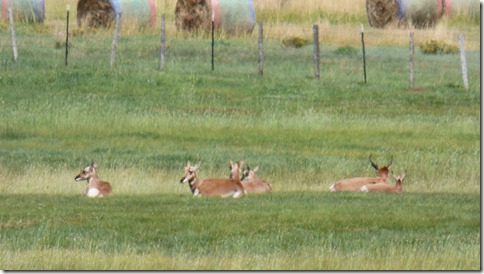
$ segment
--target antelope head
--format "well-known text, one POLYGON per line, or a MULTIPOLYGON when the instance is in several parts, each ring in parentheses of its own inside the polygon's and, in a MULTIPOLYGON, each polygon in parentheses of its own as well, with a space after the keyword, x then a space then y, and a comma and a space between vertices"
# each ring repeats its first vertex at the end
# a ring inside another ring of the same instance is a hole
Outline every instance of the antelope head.
POLYGON ((241 181, 246 182, 244 181, 249 181, 253 179, 254 179, 255 175, 258 170, 259 166, 257 166, 253 169, 252 169, 247 165, 246 169, 243 171, 241 181))
POLYGON ((246 162, 242 160, 238 162, 233 162, 231 159, 229 162, 230 175, 229 178, 232 179, 240 179, 240 177, 239 175, 241 171, 242 167, 245 163, 246 162))
POLYGON ((406 174, 406 169, 403 173, 403 174, 396 176, 393 174, 393 177, 398 185, 399 183, 401 184, 405 178, 406 174))
POLYGON ((92 163, 81 171, 75 178, 75 181, 80 182, 78 181, 87 180, 89 181, 90 178, 97 177, 96 171, 97 167, 97 166, 96 162, 92 161, 92 163))
POLYGON ((378 177, 386 179, 392 166, 392 163, 393 157, 392 155, 390 161, 386 166, 380 167, 371 159, 372 154, 369 156, 369 160, 373 168, 376 170, 378 177))
POLYGON ((187 165, 184 169, 184 174, 182 178, 180 179, 180 183, 182 183, 189 182, 190 184, 195 180, 196 176, 196 170, 200 167, 201 163, 200 161, 198 162, 193 166, 191 164, 189 160, 187 163, 187 165))

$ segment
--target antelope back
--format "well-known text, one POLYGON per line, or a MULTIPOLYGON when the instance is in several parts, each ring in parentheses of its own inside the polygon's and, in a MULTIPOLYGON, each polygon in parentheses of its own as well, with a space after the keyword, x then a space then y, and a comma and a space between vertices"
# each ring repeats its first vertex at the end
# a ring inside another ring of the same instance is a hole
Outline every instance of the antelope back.
POLYGON ((242 196, 245 192, 240 182, 239 173, 240 166, 238 162, 230 161, 231 169, 233 173, 234 179, 210 179, 198 180, 196 176, 196 171, 200 165, 200 161, 194 166, 192 166, 189 161, 185 168, 183 177, 180 179, 180 183, 188 182, 194 196, 223 196, 221 197, 231 196, 235 198, 242 196))

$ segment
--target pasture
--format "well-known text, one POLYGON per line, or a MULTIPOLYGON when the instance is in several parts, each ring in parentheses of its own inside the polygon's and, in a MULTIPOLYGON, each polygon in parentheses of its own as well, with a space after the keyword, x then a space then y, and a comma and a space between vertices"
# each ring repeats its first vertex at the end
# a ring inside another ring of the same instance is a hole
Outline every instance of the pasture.
MULTIPOLYGON (((236 38, 217 33, 215 71, 210 71, 210 39, 204 34, 191 35, 175 32, 172 15, 167 17, 168 47, 165 70, 158 70, 159 28, 138 31, 127 25, 121 34, 115 67, 108 66, 113 30, 85 32, 73 26, 69 66, 64 66, 64 4, 50 4, 46 23, 41 26, 18 24, 19 62, 12 62, 9 26, 0 22, 0 269, 158 269, 381 270, 480 270, 480 78, 479 25, 460 18, 448 19, 430 30, 415 30, 417 43, 436 38, 456 43, 457 32, 465 33, 470 86, 468 92, 463 87, 458 54, 442 55, 424 55, 416 48, 415 89, 408 89, 408 30, 373 30, 368 27, 367 62, 368 83, 363 83, 359 39, 359 23, 366 23, 363 10, 354 13, 331 6, 333 16, 299 18, 258 6, 266 21, 264 77, 257 77, 257 33, 236 38), (229 177, 229 159, 260 166, 258 176, 272 183, 273 193, 247 196, 240 199, 192 198, 188 186, 179 182, 187 161, 202 161, 198 177, 229 177), (374 174, 367 157, 371 154, 377 163, 385 165, 393 155, 393 170, 396 175, 407 170, 403 194, 347 193, 328 193, 328 186, 339 179, 374 174), (282 46, 283 33, 309 35, 312 23, 321 22, 321 78, 317 81, 312 74, 312 47, 292 48, 282 46), (75 182, 74 178, 93 159, 99 164, 98 176, 113 185, 113 197, 89 200, 81 195, 86 183, 75 182), (358 51, 340 51, 341 47, 354 47, 358 51)), ((168 10, 172 9, 169 3, 157 1, 168 10)))

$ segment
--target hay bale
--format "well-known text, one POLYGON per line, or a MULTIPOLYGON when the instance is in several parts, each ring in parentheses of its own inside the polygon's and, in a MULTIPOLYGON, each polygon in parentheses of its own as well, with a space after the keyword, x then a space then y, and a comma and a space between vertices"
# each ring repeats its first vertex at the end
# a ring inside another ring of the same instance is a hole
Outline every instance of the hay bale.
POLYGON ((175 23, 177 30, 195 31, 198 30, 209 30, 211 27, 211 14, 212 16, 211 0, 178 0, 176 4, 175 11, 175 23))
POLYGON ((77 7, 77 23, 79 27, 85 26, 94 28, 103 27, 109 27, 114 23, 115 15, 114 9, 109 0, 79 0, 77 7))
POLYGON ((400 19, 404 21, 407 25, 411 25, 415 27, 420 29, 429 28, 435 26, 435 25, 442 14, 437 11, 437 2, 441 1, 429 0, 406 0, 401 2, 406 3, 405 7, 406 7, 404 15, 400 19))
POLYGON ((215 18, 215 23, 216 29, 219 29, 227 33, 233 34, 244 33, 251 33, 253 30, 256 22, 254 5, 252 0, 212 0, 212 8, 214 12, 215 18))
POLYGON ((390 24, 394 23, 399 21, 400 16, 399 15, 401 12, 400 7, 403 5, 400 5, 399 0, 366 0, 366 7, 368 20, 371 27, 378 28, 383 28, 390 24))
POLYGON ((475 18, 479 18, 480 14, 479 2, 474 0, 459 0, 455 1, 449 0, 366 0, 367 16, 371 27, 382 28, 390 24, 396 24, 399 26, 412 26, 416 28, 427 28, 435 26, 440 18, 444 15, 449 16, 471 16, 475 18))
POLYGON ((470 17, 474 19, 480 19, 480 2, 473 0, 458 0, 454 1, 450 0, 441 0, 436 2, 440 9, 442 14, 448 16, 457 16, 470 17))
POLYGON ((100 27, 108 27, 114 25, 116 14, 122 13, 122 21, 128 21, 134 25, 142 27, 145 26, 154 26, 156 19, 156 8, 154 0, 79 0, 77 8, 77 22, 79 27, 86 26, 95 28, 100 27))
POLYGON ((212 13, 213 14, 215 30, 219 30, 231 34, 236 34, 244 32, 252 33, 255 25, 255 9, 252 0, 178 0, 176 4, 175 13, 175 23, 178 30, 186 30, 190 31, 201 30, 205 30, 209 31, 211 28, 212 13))
POLYGON ((15 22, 16 21, 31 23, 41 23, 44 21, 45 13, 45 5, 44 0, 0 0, 0 19, 4 21, 8 21, 8 8, 11 7, 13 12, 14 18, 15 22))

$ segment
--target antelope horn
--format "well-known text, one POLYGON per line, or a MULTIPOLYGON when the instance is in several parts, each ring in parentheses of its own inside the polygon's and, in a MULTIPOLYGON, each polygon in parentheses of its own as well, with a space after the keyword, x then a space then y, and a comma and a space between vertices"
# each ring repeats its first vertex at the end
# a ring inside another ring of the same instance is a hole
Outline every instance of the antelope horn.
POLYGON ((373 167, 374 168, 377 170, 378 170, 378 166, 374 161, 373 162, 371 158, 372 154, 370 154, 369 159, 369 160, 371 163, 371 164, 373 167))
POLYGON ((387 166, 389 169, 391 167, 393 159, 393 155, 392 154, 389 164, 387 166))

